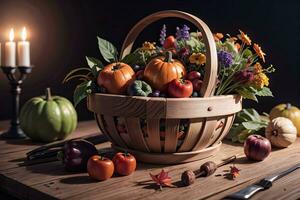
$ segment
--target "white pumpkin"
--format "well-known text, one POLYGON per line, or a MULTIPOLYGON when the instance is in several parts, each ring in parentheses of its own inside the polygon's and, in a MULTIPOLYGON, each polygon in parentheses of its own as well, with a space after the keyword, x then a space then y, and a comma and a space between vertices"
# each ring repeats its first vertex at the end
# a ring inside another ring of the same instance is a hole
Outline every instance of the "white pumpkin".
POLYGON ((297 135, 297 130, 293 123, 290 119, 283 117, 277 117, 269 122, 268 126, 265 131, 266 138, 270 140, 271 144, 277 147, 287 147, 296 141, 297 135))

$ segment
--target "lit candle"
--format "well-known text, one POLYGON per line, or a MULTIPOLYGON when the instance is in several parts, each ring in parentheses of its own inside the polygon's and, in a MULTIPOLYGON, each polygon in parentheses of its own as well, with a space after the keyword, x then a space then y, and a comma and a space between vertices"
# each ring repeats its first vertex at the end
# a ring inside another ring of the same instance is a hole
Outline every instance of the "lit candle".
POLYGON ((9 35, 9 39, 10 41, 5 43, 5 52, 4 61, 4 65, 7 66, 15 67, 16 65, 16 43, 12 40, 14 40, 14 31, 15 30, 11 29, 9 35))
POLYGON ((29 67, 30 65, 30 43, 27 41, 26 40, 27 35, 26 28, 24 27, 21 33, 21 35, 22 41, 19 41, 18 44, 18 62, 18 66, 24 66, 29 67))

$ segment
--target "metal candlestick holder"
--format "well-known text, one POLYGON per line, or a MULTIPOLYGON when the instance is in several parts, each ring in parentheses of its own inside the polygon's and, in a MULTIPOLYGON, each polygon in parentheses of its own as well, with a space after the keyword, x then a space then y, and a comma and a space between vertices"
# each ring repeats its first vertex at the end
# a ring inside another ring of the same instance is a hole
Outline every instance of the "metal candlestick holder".
POLYGON ((10 139, 15 139, 24 138, 26 137, 23 131, 20 127, 19 114, 19 108, 20 110, 19 102, 21 91, 21 86, 23 82, 26 78, 28 74, 32 72, 32 66, 27 67, 23 66, 14 67, 10 66, 1 66, 1 68, 3 72, 7 77, 11 86, 12 102, 12 112, 11 125, 8 131, 2 134, 1 135, 0 137, 10 139), (19 71, 19 75, 17 78, 16 73, 18 71, 19 71))

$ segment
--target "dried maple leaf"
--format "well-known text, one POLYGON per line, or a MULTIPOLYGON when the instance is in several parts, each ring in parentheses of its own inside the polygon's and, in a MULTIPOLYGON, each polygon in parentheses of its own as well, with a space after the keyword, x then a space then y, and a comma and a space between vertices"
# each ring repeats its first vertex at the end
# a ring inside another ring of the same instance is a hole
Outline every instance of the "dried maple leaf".
POLYGON ((230 168, 230 174, 232 178, 233 179, 237 178, 240 174, 239 172, 241 171, 237 168, 238 167, 232 166, 230 168))
POLYGON ((160 188, 162 191, 162 187, 165 186, 171 187, 175 186, 171 183, 172 181, 170 176, 169 178, 168 172, 165 172, 162 168, 162 170, 159 174, 155 175, 154 175, 150 173, 150 175, 152 179, 160 188))

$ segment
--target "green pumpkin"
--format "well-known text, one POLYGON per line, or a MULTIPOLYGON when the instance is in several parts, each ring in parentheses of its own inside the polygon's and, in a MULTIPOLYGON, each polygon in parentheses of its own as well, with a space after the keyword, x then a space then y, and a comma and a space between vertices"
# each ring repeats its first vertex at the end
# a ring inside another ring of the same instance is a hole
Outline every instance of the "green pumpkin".
POLYGON ((70 101, 64 97, 56 96, 51 97, 50 88, 47 88, 46 96, 36 97, 31 99, 25 103, 21 110, 20 117, 20 124, 22 129, 27 136, 36 141, 47 142, 63 139, 69 135, 70 133, 74 131, 77 125, 77 114, 75 109, 70 101))

